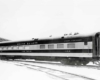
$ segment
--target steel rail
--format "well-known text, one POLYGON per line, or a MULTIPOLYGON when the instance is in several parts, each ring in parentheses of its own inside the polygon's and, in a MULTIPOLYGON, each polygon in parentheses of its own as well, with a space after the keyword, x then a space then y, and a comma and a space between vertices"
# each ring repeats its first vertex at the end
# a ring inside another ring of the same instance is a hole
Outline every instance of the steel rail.
MULTIPOLYGON (((96 80, 85 76, 79 75, 72 73, 67 72, 59 70, 46 67, 42 66, 32 65, 34 64, 30 65, 32 64, 28 64, 28 62, 25 63, 15 64, 19 66, 26 66, 28 68, 40 71, 44 72, 51 75, 59 78, 63 80, 69 80, 67 76, 67 75, 70 76, 75 77, 73 78, 78 78, 80 80, 96 80), (60 73, 62 75, 57 74, 55 73, 60 73), (21 64, 22 65, 20 65, 20 64, 21 64)), ((21 62, 21 61, 20 60, 20 62, 21 62)), ((22 62, 23 62, 23 61, 22 60, 22 62)))
POLYGON ((100 70, 100 66, 96 65, 85 65, 87 66, 81 65, 77 65, 79 66, 73 65, 66 65, 62 64, 59 62, 60 63, 56 62, 52 62, 54 63, 48 61, 44 62, 46 61, 32 61, 20 60, 13 60, 16 61, 27 62, 31 63, 35 63, 48 64, 52 64, 50 65, 54 64, 53 65, 63 66, 67 67, 65 66, 72 67, 84 68, 95 69, 100 70))

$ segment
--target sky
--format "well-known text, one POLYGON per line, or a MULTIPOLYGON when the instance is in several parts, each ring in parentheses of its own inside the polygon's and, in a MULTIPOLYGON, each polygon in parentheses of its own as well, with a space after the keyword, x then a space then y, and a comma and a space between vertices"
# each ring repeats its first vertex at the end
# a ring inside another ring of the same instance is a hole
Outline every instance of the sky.
POLYGON ((62 36, 65 34, 73 33, 78 32, 81 34, 88 34, 100 31, 100 0, 0 0, 0 37, 5 38, 11 40, 23 40, 35 38, 39 38, 50 37, 48 36, 52 35, 52 37, 58 36, 62 36))

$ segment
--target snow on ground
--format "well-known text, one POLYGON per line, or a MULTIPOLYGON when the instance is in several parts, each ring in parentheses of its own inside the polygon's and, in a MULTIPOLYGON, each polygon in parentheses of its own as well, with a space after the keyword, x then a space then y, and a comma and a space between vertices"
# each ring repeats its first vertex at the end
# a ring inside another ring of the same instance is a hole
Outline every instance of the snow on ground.
MULTIPOLYGON (((33 79, 38 80, 42 80, 40 79, 45 80, 55 80, 53 79, 58 80, 53 77, 49 75, 48 75, 45 73, 38 71, 30 69, 26 68, 28 67, 22 66, 17 66, 15 65, 17 63, 15 62, 15 64, 14 63, 14 62, 12 62, 0 61, 0 80, 35 80, 33 79)), ((67 66, 60 66, 47 64, 35 63, 28 63, 28 64, 41 66, 48 67, 53 69, 57 69, 62 71, 66 71, 67 72, 76 74, 84 76, 91 78, 93 78, 95 80, 100 80, 100 68, 96 69, 87 68, 81 67, 75 67, 75 66, 73 67, 65 65, 67 66)), ((94 65, 91 63, 87 64, 90 65, 94 65)), ((19 62, 18 64, 20 64, 19 62)))
MULTIPOLYGON (((59 69, 57 70, 65 71, 71 73, 77 74, 80 75, 91 78, 95 80, 100 80, 100 67, 97 69, 88 68, 80 67, 76 67, 66 66, 68 65, 64 66, 60 66, 47 64, 31 63, 30 64, 41 66, 42 66, 54 69, 59 69)), ((91 65, 93 63, 88 64, 91 65)), ((28 64, 29 64, 29 63, 28 63, 28 64)))
POLYGON ((0 61, 0 80, 55 80, 53 78, 49 78, 51 77, 45 73, 38 71, 26 68, 27 67, 17 66, 12 63, 4 62, 5 61, 0 61))

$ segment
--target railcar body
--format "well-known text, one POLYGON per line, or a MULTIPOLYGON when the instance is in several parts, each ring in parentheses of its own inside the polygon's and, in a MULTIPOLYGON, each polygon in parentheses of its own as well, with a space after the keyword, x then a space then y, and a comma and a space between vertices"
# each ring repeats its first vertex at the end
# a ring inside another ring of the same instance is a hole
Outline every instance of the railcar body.
POLYGON ((25 58, 33 58, 37 60, 60 60, 62 63, 67 64, 76 64, 74 65, 82 64, 86 64, 90 61, 92 61, 99 60, 100 56, 100 47, 99 49, 100 43, 100 33, 98 32, 92 35, 78 35, 62 37, 58 38, 44 39, 38 39, 23 41, 15 41, 1 42, 0 45, 0 57, 3 58, 8 59, 25 58))

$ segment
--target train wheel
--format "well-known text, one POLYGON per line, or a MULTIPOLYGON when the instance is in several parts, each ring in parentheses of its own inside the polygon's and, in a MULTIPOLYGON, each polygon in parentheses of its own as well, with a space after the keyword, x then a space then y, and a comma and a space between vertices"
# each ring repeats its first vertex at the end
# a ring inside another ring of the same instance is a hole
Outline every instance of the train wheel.
POLYGON ((69 65, 75 65, 75 59, 73 58, 71 58, 67 61, 69 61, 69 65))
POLYGON ((75 63, 75 65, 79 65, 78 66, 82 64, 80 60, 76 60, 75 63))
POLYGON ((82 64, 84 65, 86 65, 90 62, 88 61, 83 61, 82 64))
POLYGON ((66 58, 62 58, 60 61, 62 64, 67 65, 69 64, 69 60, 66 58))

